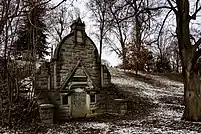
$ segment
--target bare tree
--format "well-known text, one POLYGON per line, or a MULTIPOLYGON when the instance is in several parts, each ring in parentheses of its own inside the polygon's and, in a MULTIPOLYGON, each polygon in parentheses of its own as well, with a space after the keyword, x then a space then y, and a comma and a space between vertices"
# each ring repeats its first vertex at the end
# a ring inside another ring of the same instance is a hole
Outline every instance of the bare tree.
MULTIPOLYGON (((19 64, 16 64, 14 56, 16 54, 13 49, 13 45, 17 37, 16 33, 18 33, 16 31, 19 27, 20 20, 23 15, 24 17, 24 12, 27 8, 28 7, 23 5, 21 0, 0 0, 0 61, 1 66, 0 73, 0 104, 0 115, 1 120, 0 125, 4 124, 9 125, 10 129, 13 125, 12 118, 13 113, 13 109, 17 107, 14 104, 18 97, 17 98, 19 91, 21 80, 25 77, 22 76, 22 71, 24 75, 24 71, 19 69, 19 64)), ((52 0, 47 0, 40 3, 36 2, 37 6, 45 4, 47 4, 52 0)), ((56 5, 51 8, 55 8, 59 5, 56 5)), ((27 68, 26 64, 23 68, 27 68)), ((65 0, 61 2, 65 2, 65 0)))
MULTIPOLYGON (((95 35, 97 36, 99 40, 100 52, 99 61, 101 65, 102 54, 103 42, 107 32, 108 32, 107 21, 108 21, 107 14, 108 7, 107 0, 91 0, 87 5, 88 8, 92 11, 93 17, 97 18, 96 19, 95 21, 97 24, 99 32, 100 33, 95 35)), ((100 83, 102 83, 101 80, 100 78, 100 83)), ((101 70, 100 72, 100 77, 101 75, 101 70)))
MULTIPOLYGON (((127 67, 128 60, 126 57, 127 50, 126 49, 126 42, 128 42, 131 37, 128 37, 131 35, 131 31, 133 32, 132 34, 135 35, 135 43, 138 44, 138 49, 140 52, 140 47, 142 43, 142 34, 144 38, 145 36, 146 36, 145 31, 148 30, 149 24, 150 26, 148 19, 149 21, 150 17, 149 13, 145 12, 140 12, 141 10, 140 9, 146 6, 146 2, 142 1, 132 1, 122 0, 119 0, 115 1, 108 1, 110 2, 102 1, 107 5, 107 9, 103 11, 106 12, 108 18, 107 19, 106 24, 109 31, 106 35, 105 41, 113 51, 117 53, 122 59, 123 64, 123 68, 127 67), (114 37, 119 41, 120 47, 117 44, 113 43, 112 36, 116 36, 114 37), (135 32, 134 30, 132 31, 132 27, 135 27, 135 32), (136 33, 137 34, 133 34, 134 33, 136 33)), ((137 73, 137 68, 136 71, 137 73)))
POLYGON ((65 37, 69 31, 69 27, 73 19, 73 12, 70 11, 67 4, 64 4, 49 12, 48 13, 47 23, 48 29, 49 37, 51 40, 51 55, 53 54, 53 50, 56 46, 54 45, 59 44, 59 42, 65 37))
POLYGON ((106 34, 108 31, 107 23, 108 21, 108 16, 107 12, 108 8, 108 4, 106 0, 91 0, 87 5, 87 6, 92 12, 92 17, 95 17, 96 19, 95 21, 98 27, 99 34, 95 35, 97 36, 99 40, 100 52, 100 62, 101 60, 102 52, 103 42, 105 38, 106 34))
MULTIPOLYGON (((1 80, 0 91, 2 92, 0 97, 2 98, 6 97, 3 95, 7 94, 6 95, 7 100, 9 100, 8 103, 9 110, 8 111, 8 122, 10 129, 12 126, 12 122, 11 124, 12 118, 12 114, 11 110, 12 106, 12 98, 13 88, 11 84, 12 84, 12 80, 9 72, 7 66, 8 58, 10 53, 11 45, 12 44, 15 37, 15 30, 16 30, 19 18, 20 10, 20 1, 18 0, 9 0, 7 1, 1 1, 0 8, 0 16, 1 14, 0 21, 0 29, 1 51, 0 49, 1 55, 1 62, 3 62, 3 63, 1 67, 3 70, 3 72, 1 72, 1 76, 4 76, 4 78, 2 77, 0 78, 1 80)), ((4 114, 5 110, 1 110, 2 114, 3 116, 4 114)), ((2 123, 4 123, 4 121, 2 118, 2 123)), ((2 102, 2 106, 3 108, 3 104, 2 102)))
POLYGON ((167 52, 166 50, 167 55, 170 60, 173 71, 178 72, 176 73, 180 73, 181 71, 181 61, 179 55, 178 43, 177 39, 173 38, 172 37, 172 41, 170 42, 168 47, 167 48, 167 52))
MULTIPOLYGON (((114 36, 115 34, 120 43, 121 47, 121 55, 119 56, 122 56, 123 67, 125 70, 128 62, 126 56, 126 45, 127 35, 129 28, 129 23, 126 21, 128 20, 122 21, 122 17, 125 17, 127 15, 126 10, 128 10, 128 7, 123 4, 125 3, 120 3, 122 4, 118 5, 119 3, 118 2, 120 1, 115 1, 117 2, 111 2, 109 6, 109 13, 111 18, 112 18, 109 23, 110 23, 111 29, 110 27, 110 32, 114 34, 114 36), (118 6, 123 8, 121 9, 123 10, 119 10, 118 7, 118 6)), ((109 36, 108 38, 110 38, 109 36)))
POLYGON ((201 38, 196 38, 191 34, 190 25, 192 21, 197 19, 197 16, 201 9, 200 2, 200 0, 193 1, 185 0, 167 0, 167 2, 165 2, 157 6, 150 8, 147 9, 150 10, 166 10, 168 14, 166 15, 167 17, 165 17, 163 23, 165 23, 167 19, 170 12, 174 12, 176 19, 176 33, 178 41, 179 53, 181 59, 182 67, 182 71, 184 79, 184 96, 185 108, 183 116, 183 119, 187 120, 196 121, 201 121, 201 105, 200 84, 200 77, 199 72, 200 64, 199 60, 201 55, 201 51, 200 46, 201 42, 201 38), (190 5, 195 5, 195 7, 190 9, 190 5), (193 43, 191 39, 195 40, 193 43))

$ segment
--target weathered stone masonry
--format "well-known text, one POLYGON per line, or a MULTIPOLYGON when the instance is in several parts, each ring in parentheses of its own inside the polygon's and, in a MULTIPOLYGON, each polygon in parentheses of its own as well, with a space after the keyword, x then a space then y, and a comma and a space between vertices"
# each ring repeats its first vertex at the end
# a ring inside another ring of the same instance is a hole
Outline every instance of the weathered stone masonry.
MULTIPOLYGON (((50 62, 44 63, 40 68, 37 74, 36 81, 36 94, 38 99, 38 103, 41 107, 41 119, 48 123, 53 121, 52 119, 54 116, 54 121, 68 119, 72 118, 93 116, 104 113, 110 110, 106 109, 108 107, 106 91, 109 91, 111 86, 111 77, 109 72, 106 66, 100 64, 100 61, 98 51, 95 45, 91 39, 86 35, 85 30, 85 25, 79 17, 77 20, 73 21, 70 34, 65 37, 58 45, 50 62), (48 115, 48 108, 50 109, 48 115), (53 114, 50 112, 54 111, 53 114)), ((113 104, 113 102, 109 101, 113 104)))
MULTIPOLYGON (((85 25, 79 18, 75 21, 74 21, 71 27, 71 33, 64 38, 58 45, 52 58, 50 63, 44 63, 41 67, 37 74, 36 80, 36 92, 38 99, 39 105, 44 104, 53 104, 55 108, 55 112, 54 116, 57 120, 64 119, 68 119, 74 117, 82 117, 91 116, 103 113, 105 107, 103 101, 105 96, 101 94, 101 86, 100 79, 105 77, 100 77, 100 73, 101 69, 98 52, 96 47, 92 40, 86 35, 85 30, 85 25)), ((110 77, 106 79, 107 81, 105 87, 110 85, 110 77)), ((106 67, 101 67, 104 68, 104 73, 108 73, 106 67)), ((106 74, 105 76, 110 76, 106 74)))

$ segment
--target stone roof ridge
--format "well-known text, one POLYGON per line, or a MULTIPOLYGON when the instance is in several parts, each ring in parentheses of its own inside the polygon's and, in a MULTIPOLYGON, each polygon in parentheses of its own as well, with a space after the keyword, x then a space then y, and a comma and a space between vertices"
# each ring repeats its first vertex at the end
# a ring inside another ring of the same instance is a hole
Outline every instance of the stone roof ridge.
POLYGON ((79 16, 76 20, 77 23, 82 23, 81 18, 79 16))
POLYGON ((54 54, 52 58, 51 57, 51 61, 57 61, 55 60, 59 59, 59 54, 61 46, 64 44, 65 40, 66 40, 71 37, 74 36, 74 41, 75 39, 76 31, 81 31, 83 36, 84 36, 85 40, 89 40, 90 41, 97 52, 98 53, 97 47, 96 46, 90 37, 88 37, 85 31, 85 26, 84 22, 82 22, 80 17, 79 17, 75 20, 73 20, 71 27, 70 25, 71 30, 69 34, 62 39, 57 46, 54 52, 54 54))
POLYGON ((85 26, 84 21, 83 22, 79 16, 76 20, 73 20, 72 25, 77 24, 75 25, 80 25, 85 26))

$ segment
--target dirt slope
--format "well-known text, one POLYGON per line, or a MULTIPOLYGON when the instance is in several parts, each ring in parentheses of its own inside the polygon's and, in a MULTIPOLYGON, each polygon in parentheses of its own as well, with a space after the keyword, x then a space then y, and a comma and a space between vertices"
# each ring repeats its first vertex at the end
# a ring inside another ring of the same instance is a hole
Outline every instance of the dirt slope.
POLYGON ((132 71, 126 71, 110 68, 110 72, 112 76, 112 82, 116 88, 128 102, 128 114, 122 117, 118 117, 111 115, 104 115, 96 118, 76 120, 70 121, 66 123, 47 126, 40 128, 35 132, 45 130, 41 133, 53 134, 52 133, 58 134, 56 133, 65 134, 67 133, 72 134, 137 134, 150 134, 155 133, 159 134, 164 133, 181 134, 185 134, 189 133, 193 134, 197 133, 201 133, 201 123, 181 121, 182 113, 184 108, 183 103, 183 85, 181 82, 172 80, 162 76, 140 73, 136 77, 132 71))

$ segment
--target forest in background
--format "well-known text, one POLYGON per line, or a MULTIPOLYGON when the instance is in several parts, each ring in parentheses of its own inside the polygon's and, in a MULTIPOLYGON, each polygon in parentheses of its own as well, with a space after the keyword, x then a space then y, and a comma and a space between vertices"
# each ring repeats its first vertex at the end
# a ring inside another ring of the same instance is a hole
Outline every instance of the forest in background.
MULTIPOLYGON (((182 73, 184 86, 184 103, 185 107, 182 119, 193 121, 201 121, 201 106, 200 83, 200 59, 201 51, 200 46, 201 42, 200 33, 200 23, 199 21, 201 6, 200 0, 195 0, 191 1, 187 0, 139 0, 135 1, 123 0, 90 0, 85 4, 91 13, 91 17, 95 22, 94 34, 99 42, 100 58, 101 60, 102 49, 109 49, 118 54, 123 63, 118 67, 128 70, 134 70, 137 75, 139 71, 156 72, 173 72, 182 73)), ((0 0, 0 56, 1 63, 0 94, 1 126, 18 127, 20 121, 27 119, 30 113, 33 113, 36 107, 36 99, 34 95, 35 76, 39 63, 45 61, 45 56, 52 55, 55 47, 69 31, 69 27, 75 16, 79 16, 79 10, 75 8, 74 12, 68 7, 73 7, 73 0, 62 0, 53 5, 51 0, 0 0), (29 92, 28 96, 20 96, 20 92, 29 92), (18 116, 23 111, 25 114, 18 116), (22 101, 24 99, 27 101, 22 101)))

